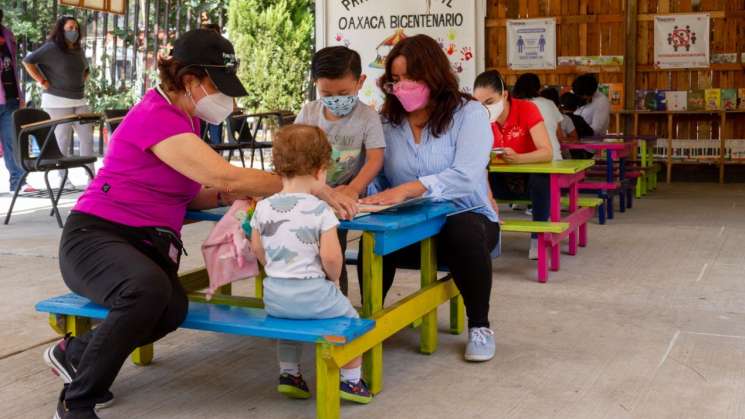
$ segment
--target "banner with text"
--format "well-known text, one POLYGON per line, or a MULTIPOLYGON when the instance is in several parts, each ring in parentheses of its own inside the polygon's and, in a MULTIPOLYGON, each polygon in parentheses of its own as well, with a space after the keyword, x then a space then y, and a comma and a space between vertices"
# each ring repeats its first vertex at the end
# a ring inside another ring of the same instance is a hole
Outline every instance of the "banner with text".
POLYGON ((512 69, 556 69, 556 19, 550 19, 524 19, 507 21, 507 34, 508 66, 512 69))
POLYGON ((710 59, 710 15, 706 13, 690 14, 655 16, 654 25, 654 63, 659 68, 698 68, 709 67, 710 59))
POLYGON ((360 100, 376 108, 382 105, 383 95, 376 85, 377 80, 384 72, 386 57, 396 43, 408 37, 419 34, 429 35, 436 40, 449 59, 464 91, 470 92, 477 72, 475 55, 477 55, 476 0, 414 0, 410 1, 392 0, 323 0, 325 13, 325 33, 318 46, 344 45, 361 53, 363 73, 367 75, 367 79, 360 93, 360 100))

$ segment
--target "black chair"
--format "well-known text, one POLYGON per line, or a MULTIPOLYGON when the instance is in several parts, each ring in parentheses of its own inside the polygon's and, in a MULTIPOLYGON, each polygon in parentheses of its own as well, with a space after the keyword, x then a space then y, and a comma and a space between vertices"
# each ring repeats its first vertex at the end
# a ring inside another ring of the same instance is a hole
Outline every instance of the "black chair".
POLYGON ((110 137, 116 129, 129 111, 125 109, 112 109, 108 110, 103 110, 103 120, 106 126, 110 137))
POLYGON ((95 174, 87 165, 95 163, 97 159, 95 156, 65 156, 60 150, 53 130, 58 124, 75 122, 84 123, 96 123, 100 122, 100 116, 94 114, 78 115, 52 120, 48 114, 42 110, 26 108, 13 112, 14 152, 14 157, 16 161, 25 171, 18 186, 15 191, 4 223, 8 225, 17 196, 29 173, 34 172, 44 172, 44 178, 49 197, 52 203, 52 212, 56 217, 59 227, 63 227, 62 220, 57 206, 70 169, 75 168, 84 168, 92 180, 95 174), (55 170, 63 170, 64 174, 59 190, 56 197, 49 182, 48 173, 55 170), (38 156, 30 156, 30 141, 33 136, 41 148, 38 156))
POLYGON ((230 152, 228 159, 232 159, 233 152, 238 152, 243 166, 246 167, 245 161, 244 150, 251 150, 251 163, 253 163, 257 149, 259 152, 262 170, 265 170, 264 155, 263 149, 271 149, 272 145, 271 141, 258 141, 257 137, 260 131, 265 139, 270 128, 266 127, 266 121, 276 119, 278 127, 282 125, 281 116, 287 113, 273 112, 253 114, 243 114, 240 110, 232 113, 227 119, 228 134, 226 143, 215 145, 211 145, 215 150, 221 154, 226 151, 230 152))

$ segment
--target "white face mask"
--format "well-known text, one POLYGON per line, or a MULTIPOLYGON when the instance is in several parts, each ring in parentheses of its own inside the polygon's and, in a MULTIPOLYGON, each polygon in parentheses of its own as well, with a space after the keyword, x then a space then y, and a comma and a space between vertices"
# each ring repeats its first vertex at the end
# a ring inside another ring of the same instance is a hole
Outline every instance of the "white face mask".
POLYGON ((200 86, 206 96, 199 100, 199 102, 194 102, 194 99, 189 92, 189 96, 195 105, 195 116, 213 125, 217 125, 223 122, 233 111, 233 100, 231 97, 219 92, 214 94, 209 95, 201 84, 200 86))
POLYGON ((504 110, 504 104, 505 99, 503 99, 498 102, 489 105, 485 105, 489 113, 490 122, 495 123, 497 120, 504 110))

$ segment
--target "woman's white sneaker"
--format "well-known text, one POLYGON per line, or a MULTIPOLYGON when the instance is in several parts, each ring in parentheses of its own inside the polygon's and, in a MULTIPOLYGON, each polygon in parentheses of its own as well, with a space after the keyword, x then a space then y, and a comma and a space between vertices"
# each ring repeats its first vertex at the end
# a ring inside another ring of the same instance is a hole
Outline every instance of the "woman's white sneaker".
POLYGON ((469 328, 469 339, 466 347, 465 356, 465 360, 475 362, 481 362, 490 360, 494 357, 496 348, 494 336, 494 332, 490 329, 485 327, 481 327, 477 328, 469 328))

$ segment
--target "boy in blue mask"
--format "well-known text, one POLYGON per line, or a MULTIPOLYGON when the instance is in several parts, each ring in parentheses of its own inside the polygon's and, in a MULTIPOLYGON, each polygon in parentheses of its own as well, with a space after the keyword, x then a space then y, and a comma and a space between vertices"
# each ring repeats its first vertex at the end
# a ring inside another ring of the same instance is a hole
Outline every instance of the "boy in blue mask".
MULTIPOLYGON (((321 49, 313 55, 311 66, 311 75, 319 94, 318 100, 305 104, 294 123, 318 126, 325 132, 332 147, 332 163, 328 169, 327 182, 339 191, 353 198, 359 198, 365 195, 368 185, 378 174, 383 166, 385 141, 380 117, 375 110, 359 101, 358 94, 364 83, 366 78, 362 73, 360 55, 355 51, 343 46, 335 46, 321 49)), ((342 269, 341 290, 346 294, 346 269, 342 269)), ((346 247, 346 233, 340 230, 340 239, 343 251, 346 247)))

